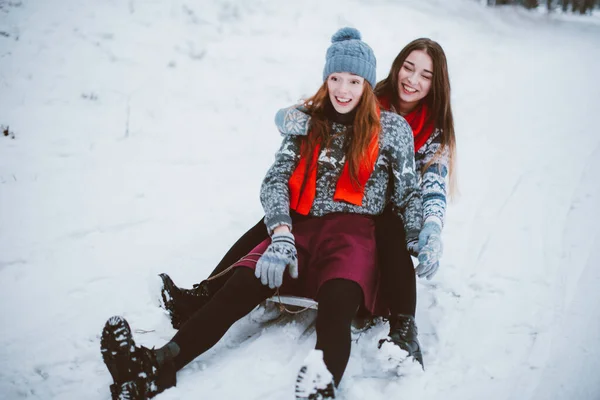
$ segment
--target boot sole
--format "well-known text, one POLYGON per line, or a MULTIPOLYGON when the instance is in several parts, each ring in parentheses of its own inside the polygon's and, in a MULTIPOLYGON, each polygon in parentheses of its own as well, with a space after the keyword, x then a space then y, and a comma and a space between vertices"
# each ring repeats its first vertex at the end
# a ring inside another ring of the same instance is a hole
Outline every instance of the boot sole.
POLYGON ((173 301, 174 303, 173 297, 171 294, 175 287, 175 285, 171 278, 165 273, 162 273, 158 275, 162 279, 161 296, 161 307, 167 311, 172 315, 173 309, 173 301))
POLYGON ((126 320, 119 316, 113 316, 106 323, 103 330, 101 340, 101 352, 103 360, 107 367, 116 385, 121 385, 136 378, 132 368, 132 360, 135 350, 135 343, 133 339, 130 327, 126 320))
POLYGON ((324 400, 335 399, 335 390, 332 382, 328 383, 325 388, 317 388, 318 383, 316 382, 315 377, 310 376, 309 368, 306 365, 301 367, 296 381, 295 394, 295 400, 324 400), (309 385, 309 389, 307 394, 307 388, 304 386, 309 385), (306 379, 310 382, 305 383, 306 379))
POLYGON ((398 364, 399 365, 406 361, 406 359, 412 358, 418 362, 421 366, 424 371, 424 365, 422 353, 420 350, 416 351, 411 354, 409 349, 405 346, 403 346, 395 342, 388 337, 388 338, 381 339, 378 343, 378 349, 380 349, 384 343, 390 343, 393 345, 397 346, 401 349, 407 352, 407 356, 405 360, 400 360, 398 364))
POLYGON ((175 284, 169 276, 164 273, 158 274, 162 281, 161 296, 161 306, 169 315, 171 322, 172 327, 178 331, 184 321, 176 311, 175 308, 175 300, 172 293, 176 293, 179 290, 175 284))
POLYGON ((111 385, 111 390, 112 400, 145 400, 146 398, 144 394, 140 393, 135 382, 131 381, 120 385, 115 384, 111 385))

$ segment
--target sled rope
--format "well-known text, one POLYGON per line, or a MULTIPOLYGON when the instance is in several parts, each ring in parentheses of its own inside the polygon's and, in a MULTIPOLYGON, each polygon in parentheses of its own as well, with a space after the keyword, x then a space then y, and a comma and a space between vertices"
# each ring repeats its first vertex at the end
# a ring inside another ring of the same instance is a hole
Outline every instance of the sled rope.
POLYGON ((280 294, 279 291, 279 287, 274 295, 278 297, 279 302, 278 306, 280 310, 292 315, 296 315, 304 312, 312 308, 309 306, 306 307, 297 311, 289 310, 281 300, 280 294))
POLYGON ((263 255, 260 253, 250 253, 245 256, 241 258, 236 262, 219 273, 213 276, 207 278, 206 281, 210 281, 220 277, 226 274, 232 269, 237 266, 242 262, 247 261, 256 264, 258 260, 254 260, 249 257, 252 256, 257 256, 259 257, 263 255))
MULTIPOLYGON (((256 264, 258 261, 249 257, 254 256, 262 257, 262 253, 250 253, 245 256, 241 258, 236 262, 219 273, 213 276, 206 279, 206 281, 210 281, 218 278, 226 274, 241 263, 247 261, 256 264)), ((312 308, 308 306, 304 308, 296 311, 288 309, 283 303, 281 299, 279 288, 278 288, 273 296, 277 296, 279 302, 278 307, 280 311, 285 312, 292 315, 296 315, 304 312, 312 308)))

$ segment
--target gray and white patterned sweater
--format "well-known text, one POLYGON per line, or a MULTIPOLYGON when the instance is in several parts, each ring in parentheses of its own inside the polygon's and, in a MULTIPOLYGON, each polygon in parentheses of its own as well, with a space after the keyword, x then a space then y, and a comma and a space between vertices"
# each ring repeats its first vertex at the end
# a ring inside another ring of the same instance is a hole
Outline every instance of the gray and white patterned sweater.
MULTIPOLYGON (((434 220, 443 226, 446 212, 446 177, 448 173, 449 154, 447 148, 426 171, 422 175, 420 181, 420 186, 423 204, 423 216, 424 220, 434 220)), ((310 125, 310 116, 303 112, 302 106, 293 106, 286 108, 280 109, 275 116, 275 122, 279 130, 282 135, 306 135, 310 125)), ((424 167, 435 155, 441 146, 442 132, 440 129, 434 131, 428 140, 419 150, 415 155, 416 171, 422 171, 424 167)))
MULTIPOLYGON (((412 131, 405 119, 394 113, 381 111, 381 128, 379 144, 379 153, 374 170, 366 184, 362 205, 358 206, 342 201, 333 201, 336 186, 345 162, 345 157, 343 149, 348 127, 332 122, 332 132, 334 136, 329 147, 321 150, 317 164, 316 196, 309 214, 316 217, 337 212, 354 213, 368 215, 380 215, 389 201, 392 202, 397 213, 403 219, 407 240, 417 238, 421 228, 423 215, 421 193, 415 171, 414 144, 412 131)), ((270 233, 277 226, 284 224, 291 227, 289 191, 288 182, 300 159, 300 147, 301 137, 306 135, 306 131, 291 130, 284 134, 284 139, 272 165, 262 183, 260 198, 265 212, 265 222, 270 233)))
MULTIPOLYGON (((427 169, 421 177, 420 184, 423 202, 424 220, 435 220, 443 227, 444 221, 446 209, 446 177, 448 173, 449 153, 446 148, 442 153, 427 169)), ((416 167, 416 171, 422 171, 426 164, 433 159, 441 145, 442 131, 437 128, 424 145, 419 150, 415 155, 416 167)))

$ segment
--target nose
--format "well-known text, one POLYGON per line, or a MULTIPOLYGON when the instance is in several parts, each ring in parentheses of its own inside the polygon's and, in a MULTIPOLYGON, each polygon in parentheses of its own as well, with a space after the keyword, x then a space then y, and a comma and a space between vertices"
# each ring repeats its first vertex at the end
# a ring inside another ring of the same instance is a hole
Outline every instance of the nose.
POLYGON ((344 93, 344 94, 348 92, 350 85, 348 82, 341 82, 338 88, 338 90, 340 93, 344 93))
POLYGON ((416 84, 418 81, 417 74, 415 73, 413 73, 408 76, 408 81, 412 84, 416 84))

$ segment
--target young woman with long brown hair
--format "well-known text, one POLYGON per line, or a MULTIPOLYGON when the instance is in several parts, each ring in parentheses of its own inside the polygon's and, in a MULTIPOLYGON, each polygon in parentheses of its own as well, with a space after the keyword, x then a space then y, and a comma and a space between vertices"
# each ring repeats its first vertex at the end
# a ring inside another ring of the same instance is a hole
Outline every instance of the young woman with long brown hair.
MULTIPOLYGON (((418 239, 408 244, 412 254, 419 257, 418 276, 430 279, 437 271, 442 253, 441 232, 445 217, 446 199, 455 189, 454 163, 456 150, 456 144, 450 94, 450 84, 446 56, 441 46, 431 39, 419 38, 411 42, 403 48, 394 60, 388 76, 376 85, 375 93, 383 109, 402 115, 411 126, 414 137, 416 168, 420 176, 420 184, 423 201, 425 225, 418 239), (446 184, 449 180, 449 191, 446 184)), ((390 331, 388 338, 380 343, 380 347, 386 343, 393 343, 405 350, 423 365, 423 360, 415 322, 416 298, 416 281, 415 268, 408 250, 402 245, 405 241, 402 219, 395 215, 390 205, 376 220, 376 237, 378 256, 378 264, 382 274, 382 290, 389 307, 390 331)), ((231 274, 225 272, 258 243, 268 236, 262 219, 236 242, 208 278, 190 289, 183 289, 176 286, 168 275, 161 273, 163 305, 170 314, 173 327, 177 329, 194 312, 201 307, 219 290, 231 274)), ((298 105, 278 111, 275 122, 282 134, 305 134, 311 127, 310 111, 298 105)))
POLYGON ((286 134, 274 162, 263 181, 260 196, 265 213, 265 226, 270 235, 236 263, 229 278, 204 306, 195 311, 169 342, 157 350, 136 346, 128 323, 121 317, 111 317, 102 332, 101 347, 103 358, 114 380, 111 390, 114 399, 127 394, 132 400, 149 398, 174 385, 176 372, 198 356, 214 346, 233 324, 277 291, 312 298, 319 302, 316 324, 317 344, 297 376, 296 399, 333 399, 349 359, 351 344, 351 323, 360 306, 375 314, 379 305, 379 272, 376 262, 375 217, 381 214, 390 201, 409 241, 417 240, 422 224, 422 202, 415 169, 413 138, 410 126, 397 114, 381 110, 374 93, 376 60, 371 48, 361 40, 360 33, 353 28, 343 28, 334 35, 327 53, 322 86, 304 105, 311 116, 311 130, 304 135, 286 134))

